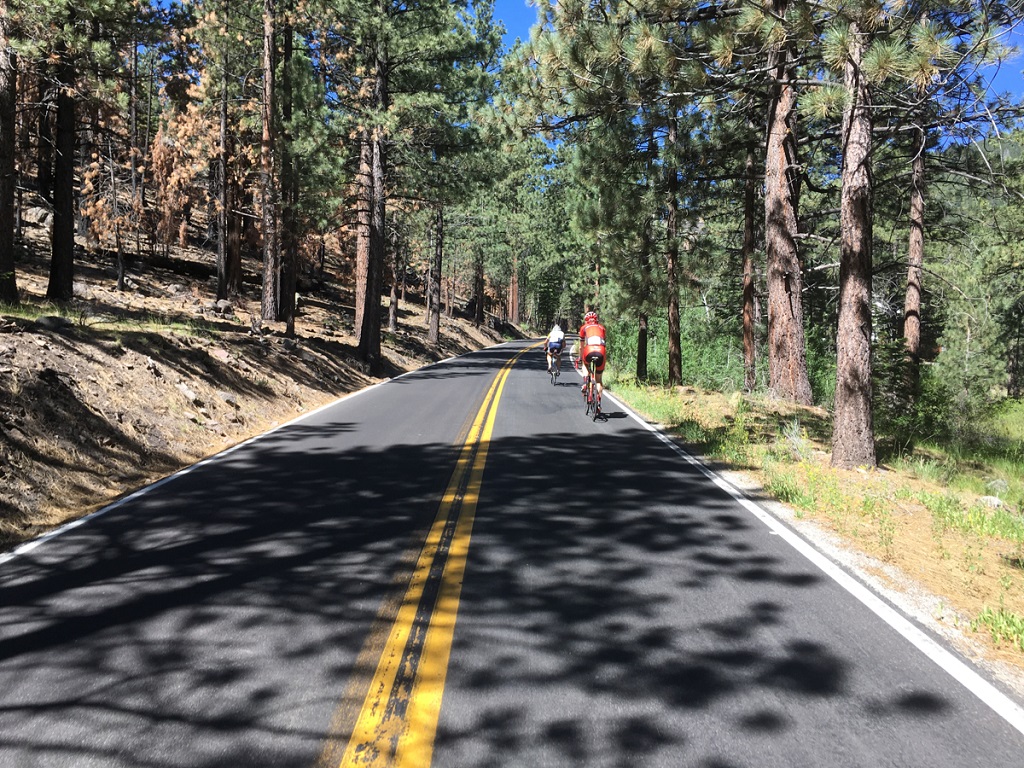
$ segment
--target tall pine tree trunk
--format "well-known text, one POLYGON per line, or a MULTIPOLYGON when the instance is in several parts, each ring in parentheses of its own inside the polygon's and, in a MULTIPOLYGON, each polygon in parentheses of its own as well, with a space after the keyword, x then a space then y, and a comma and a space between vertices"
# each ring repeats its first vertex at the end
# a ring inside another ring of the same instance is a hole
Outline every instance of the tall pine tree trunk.
POLYGON ((428 340, 431 344, 438 345, 440 338, 440 308, 441 296, 440 286, 442 275, 443 238, 444 226, 443 207, 438 204, 435 215, 435 249, 428 290, 429 294, 429 311, 428 340))
POLYGON ((37 190, 46 201, 52 202, 54 180, 53 175, 54 142, 52 126, 55 96, 54 89, 50 86, 49 77, 50 64, 46 61, 39 64, 40 74, 38 80, 39 112, 38 110, 36 155, 37 175, 37 190))
POLYGON ((397 218, 393 216, 392 226, 389 233, 389 259, 391 283, 390 288, 388 319, 388 333, 395 333, 398 329, 399 289, 399 278, 400 264, 398 226, 397 218))
POLYGON ((366 304, 367 286, 370 267, 370 231, 371 213, 373 206, 372 151, 369 131, 364 131, 360 143, 359 167, 356 179, 356 248, 354 306, 354 327, 356 334, 361 333, 364 312, 366 304))
POLYGON ((75 65, 65 44, 60 44, 59 49, 59 60, 57 66, 57 103, 53 197, 54 211, 51 238, 51 263, 46 297, 55 301, 69 301, 73 295, 74 265, 74 183, 76 148, 76 125, 74 88, 76 76, 75 65))
MULTIPOLYGON (((80 133, 78 144, 79 159, 78 166, 84 179, 94 176, 97 183, 100 170, 100 157, 103 152, 100 132, 99 101, 94 98, 87 98, 83 100, 86 113, 83 120, 84 128, 80 133)), ((77 192, 76 203, 73 209, 77 212, 76 221, 76 234, 85 240, 89 249, 95 245, 90 202, 83 197, 85 184, 77 192)), ((94 46, 100 41, 102 35, 99 20, 94 18, 90 23, 89 45, 94 46)), ((93 60, 89 67, 89 78, 94 82, 100 82, 99 64, 93 60)), ((113 220, 118 218, 116 196, 112 200, 113 220)), ((94 181, 94 189, 98 186, 94 181)))
POLYGON ((274 168, 275 138, 274 121, 274 79, 275 11, 273 0, 263 0, 263 54, 262 58, 263 80, 261 158, 261 177, 263 241, 263 277, 261 311, 263 320, 276 321, 280 315, 280 253, 277 226, 277 193, 274 168))
MULTIPOLYGON (((381 371, 381 321, 380 298, 386 249, 386 185, 387 161, 384 125, 376 124, 370 138, 370 166, 372 185, 369 234, 369 258, 365 295, 365 303, 360 331, 358 354, 373 374, 381 371)), ((375 46, 373 90, 372 101, 375 110, 383 117, 389 105, 388 75, 389 71, 388 54, 384 40, 378 40, 375 46)))
POLYGON ((138 139, 138 94, 139 58, 138 54, 139 42, 138 37, 133 37, 131 45, 131 60, 129 92, 129 119, 130 191, 133 202, 137 199, 138 191, 138 169, 140 158, 138 139))
POLYGON ((510 320, 513 324, 518 325, 520 321, 519 275, 518 274, 518 257, 516 253, 513 253, 512 260, 512 270, 509 288, 509 310, 510 320))
POLYGON ((17 73, 16 61, 8 39, 8 12, 6 2, 0 2, 0 303, 17 304, 19 300, 15 272, 15 158, 16 137, 17 73))
MULTIPOLYGON (((638 258, 641 278, 641 295, 640 306, 645 307, 651 293, 651 255, 654 249, 654 243, 652 233, 653 220, 648 218, 643 227, 638 258)), ((638 314, 637 351, 636 366, 636 378, 638 383, 642 384, 646 382, 649 376, 649 315, 646 308, 642 308, 638 314)))
MULTIPOLYGON (((232 292, 228 244, 229 199, 228 160, 228 110, 229 100, 227 71, 229 51, 228 38, 225 37, 222 49, 222 67, 219 106, 218 155, 215 170, 218 202, 217 223, 217 299, 226 299, 232 292)), ((225 18, 229 7, 225 1, 225 18)))
MULTIPOLYGON (((242 195, 240 182, 230 171, 230 165, 227 181, 227 243, 226 247, 227 275, 228 288, 229 294, 240 295, 243 287, 242 252, 242 237, 244 222, 242 214, 238 209, 238 202, 242 195)), ((228 146, 229 154, 233 152, 234 144, 234 137, 229 137, 228 146)))
POLYGON ((649 318, 646 312, 640 312, 638 316, 636 375, 637 381, 642 384, 648 380, 648 350, 649 328, 649 318))
MULTIPOLYGON (((667 161, 665 171, 667 175, 666 268, 668 300, 668 382, 670 386, 680 385, 682 379, 680 314, 678 280, 677 276, 679 247, 678 239, 679 185, 678 170, 673 162, 667 161)), ((670 147, 674 147, 677 136, 677 125, 675 113, 669 115, 667 140, 670 147)))
POLYGON ((871 145, 871 91, 861 69, 865 45, 865 35, 854 21, 850 27, 850 49, 845 67, 844 82, 849 98, 843 117, 843 154, 840 223, 841 231, 840 286, 837 344, 837 379, 832 450, 832 465, 841 468, 874 467, 876 463, 872 417, 871 347, 872 185, 870 153, 871 145))
POLYGON ((754 152, 752 147, 748 147, 745 168, 744 195, 744 230, 742 246, 743 271, 742 286, 742 331, 744 358, 744 389, 748 392, 754 391, 756 384, 755 298, 755 272, 754 261, 755 239, 755 203, 754 152))
POLYGON ((481 249, 476 255, 474 266, 475 270, 474 279, 474 290, 476 298, 474 310, 474 325, 479 328, 483 323, 484 317, 485 291, 486 287, 485 282, 484 255, 481 249))
POLYGON ((910 226, 908 256, 908 269, 905 299, 903 331, 906 349, 913 371, 912 373, 915 383, 918 377, 920 351, 922 284, 924 253, 925 168, 925 130, 919 126, 915 131, 913 151, 910 210, 910 226))
POLYGON ((295 334, 296 295, 299 245, 297 225, 298 182, 292 148, 291 124, 293 105, 291 63, 293 52, 292 8, 290 1, 285 8, 286 23, 283 28, 283 68, 282 101, 283 132, 280 152, 281 158, 282 220, 281 224, 282 262, 278 319, 286 323, 286 337, 293 338, 295 334))
MULTIPOLYGON (((812 395, 807 372, 802 299, 802 275, 796 236, 798 231, 797 210, 799 191, 794 131, 796 120, 796 102, 792 76, 791 52, 786 46, 772 53, 773 85, 769 108, 765 174, 765 233, 767 256, 769 386, 774 396, 803 404, 812 404, 812 395)), ((784 0, 774 0, 774 12, 781 17, 786 14, 788 3, 784 0)))

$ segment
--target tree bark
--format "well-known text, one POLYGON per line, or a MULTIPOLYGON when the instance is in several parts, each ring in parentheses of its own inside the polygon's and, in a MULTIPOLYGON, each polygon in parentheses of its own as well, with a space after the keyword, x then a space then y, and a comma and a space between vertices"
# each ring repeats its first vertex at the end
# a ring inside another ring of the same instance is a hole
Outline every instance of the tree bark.
POLYGON ((833 434, 832 465, 841 468, 874 467, 876 463, 872 417, 871 348, 872 190, 871 161, 871 91, 860 69, 865 47, 865 35, 855 21, 850 28, 851 44, 844 75, 845 86, 850 98, 843 117, 843 152, 841 206, 841 245, 839 311, 837 343, 837 380, 833 434))
POLYGON ((916 380, 920 357, 921 312, 924 245, 925 175, 925 133, 923 128, 918 127, 915 132, 912 165, 907 285, 905 299, 903 331, 906 348, 916 380))
POLYGON ((400 263, 399 250, 398 225, 393 216, 392 227, 389 234, 389 261, 391 277, 388 318, 388 333, 394 333, 398 331, 399 287, 399 267, 400 263))
MULTIPOLYGON (((380 297, 386 251, 386 182, 387 166, 385 127, 378 123, 370 136, 370 166, 372 185, 369 221, 369 259, 365 295, 365 303, 359 337, 359 355, 373 373, 379 373, 381 369, 381 324, 380 297)), ((388 109, 390 96, 388 78, 389 68, 388 53, 385 39, 376 40, 373 67, 374 72, 372 102, 374 108, 381 116, 388 109)))
MULTIPOLYGON (((226 37, 222 50, 222 66, 219 111, 218 157, 216 167, 216 178, 218 201, 217 230, 217 299, 227 299, 234 291, 235 287, 232 283, 232 267, 229 257, 228 237, 231 197, 229 190, 230 185, 228 177, 228 108, 229 104, 228 79, 229 44, 226 37)), ((226 17, 228 10, 226 0, 224 10, 226 17)), ((133 164, 133 188, 134 184, 134 162, 133 164)))
POLYGON ((281 228, 282 262, 278 319, 286 324, 286 337, 293 338, 295 334, 296 295, 299 245, 297 226, 298 182, 292 148, 291 122, 293 107, 293 94, 290 68, 293 52, 293 29, 291 23, 291 2, 288 1, 285 10, 286 21, 283 27, 283 67, 282 100, 283 133, 280 152, 281 160, 282 216, 281 228))
POLYGON ((49 64, 45 62, 39 65, 41 71, 38 80, 39 108, 37 128, 36 162, 37 168, 37 189, 40 195, 48 202, 52 202, 54 180, 53 175, 54 148, 52 122, 53 103, 55 99, 55 94, 50 86, 48 76, 49 64))
POLYGON ((754 224, 755 204, 754 152, 752 147, 748 147, 745 169, 744 194, 744 229, 742 247, 743 268, 742 289, 742 331, 744 358, 744 390, 751 393, 756 388, 756 374, 755 315, 755 273, 754 260, 755 238, 754 224))
POLYGON ((484 262, 484 255, 482 250, 477 253, 475 261, 474 291, 476 296, 473 321, 475 326, 479 327, 483 324, 484 316, 485 292, 486 288, 484 262))
POLYGON ((512 259, 512 270, 509 287, 509 315, 512 323, 518 325, 520 321, 520 310, 518 262, 518 255, 513 252, 512 259))
POLYGON ((357 237, 356 242, 354 328, 360 333, 366 301, 366 289, 370 266, 370 230, 371 212, 373 207, 372 152, 369 132, 365 130, 360 143, 360 152, 359 167, 356 182, 356 212, 357 216, 356 233, 357 237))
MULTIPOLYGON (((797 213, 799 186, 796 170, 796 143, 794 133, 796 118, 796 102, 792 76, 791 52, 787 46, 772 52, 773 85, 769 107, 765 173, 765 233, 767 258, 769 387, 775 397, 807 405, 813 401, 807 373, 802 301, 802 275, 796 236, 798 232, 797 213)), ((784 16, 788 6, 787 0, 775 0, 772 7, 777 15, 784 16)))
POLYGON ((65 45, 61 44, 59 48, 59 61, 57 65, 57 103, 53 199, 54 211, 51 238, 51 264, 46 298, 56 301, 69 301, 73 295, 74 265, 74 184, 76 145, 76 126, 74 89, 76 74, 75 65, 65 45))
POLYGON ((637 352, 636 367, 636 377, 638 382, 642 384, 648 380, 648 354, 649 320, 648 316, 645 312, 641 312, 638 316, 637 352))
POLYGON ((275 13, 274 0, 263 0, 263 53, 262 58, 263 80, 261 158, 261 175, 263 246, 263 277, 261 311, 263 320, 276 321, 280 314, 280 275, 281 261, 277 228, 277 210, 278 204, 274 168, 275 139, 274 120, 274 79, 275 13))
POLYGON ((440 338, 440 286, 442 271, 443 241, 443 230, 444 226, 443 207, 439 205, 436 209, 435 218, 435 249, 429 288, 430 295, 429 299, 430 307, 429 312, 428 341, 434 345, 438 345, 440 338))
MULTIPOLYGON (((242 291, 243 281, 242 258, 242 237, 244 220, 238 208, 238 202, 242 195, 239 179, 235 179, 228 166, 227 190, 228 196, 226 201, 227 219, 227 251, 226 256, 228 289, 230 294, 240 295, 242 291)), ((229 136, 228 147, 229 153, 234 152, 234 138, 229 136)))
POLYGON ((17 304, 19 299, 15 271, 15 195, 16 177, 15 165, 17 98, 17 70, 14 52, 10 47, 8 37, 9 22, 6 2, 0 2, 0 302, 7 304, 17 304))
MULTIPOLYGON (((678 171, 673 162, 666 162, 667 202, 666 239, 666 270, 668 301, 668 386, 678 386, 682 381, 680 316, 678 279, 677 275, 679 246, 678 239, 679 184, 678 171)), ((668 119, 668 130, 667 141, 670 147, 674 147, 677 137, 677 125, 675 115, 671 113, 668 119)))

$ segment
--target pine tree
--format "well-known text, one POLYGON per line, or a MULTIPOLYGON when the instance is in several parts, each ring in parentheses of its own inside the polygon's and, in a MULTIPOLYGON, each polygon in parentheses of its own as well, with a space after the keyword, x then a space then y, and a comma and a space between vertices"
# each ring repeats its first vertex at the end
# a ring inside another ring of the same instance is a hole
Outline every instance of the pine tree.
POLYGON ((0 2, 0 303, 17 304, 19 300, 15 271, 14 249, 15 245, 15 175, 17 76, 16 59, 9 41, 10 20, 6 2, 0 2))

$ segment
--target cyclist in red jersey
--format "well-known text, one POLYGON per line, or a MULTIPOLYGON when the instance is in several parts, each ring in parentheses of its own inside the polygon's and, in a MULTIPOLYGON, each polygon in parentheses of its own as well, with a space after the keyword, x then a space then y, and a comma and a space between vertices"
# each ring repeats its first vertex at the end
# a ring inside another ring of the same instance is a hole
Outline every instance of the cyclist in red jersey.
POLYGON ((604 326, 600 324, 596 311, 588 311, 579 330, 580 348, 580 362, 584 367, 585 375, 583 389, 585 389, 589 375, 587 365, 592 360, 595 364, 595 380, 599 394, 603 392, 602 376, 606 361, 606 332, 604 326))

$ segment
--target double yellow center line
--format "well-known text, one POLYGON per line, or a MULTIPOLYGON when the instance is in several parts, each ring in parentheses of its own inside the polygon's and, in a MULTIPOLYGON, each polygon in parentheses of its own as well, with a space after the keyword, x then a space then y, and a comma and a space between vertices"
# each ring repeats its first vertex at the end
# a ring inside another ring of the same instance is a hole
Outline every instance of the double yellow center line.
POLYGON ((455 469, 421 551, 340 764, 341 768, 425 768, 430 765, 470 540, 489 444, 501 395, 512 367, 527 350, 521 351, 505 364, 492 384, 462 446, 455 469))

